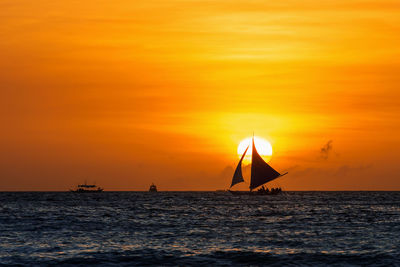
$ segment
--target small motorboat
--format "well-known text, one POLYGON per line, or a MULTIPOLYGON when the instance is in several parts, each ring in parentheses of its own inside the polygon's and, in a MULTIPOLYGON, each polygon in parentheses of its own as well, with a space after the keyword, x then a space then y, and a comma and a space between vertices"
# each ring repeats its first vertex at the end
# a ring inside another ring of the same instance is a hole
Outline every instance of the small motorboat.
POLYGON ((157 192, 157 188, 155 184, 153 183, 152 183, 149 189, 149 192, 157 192))

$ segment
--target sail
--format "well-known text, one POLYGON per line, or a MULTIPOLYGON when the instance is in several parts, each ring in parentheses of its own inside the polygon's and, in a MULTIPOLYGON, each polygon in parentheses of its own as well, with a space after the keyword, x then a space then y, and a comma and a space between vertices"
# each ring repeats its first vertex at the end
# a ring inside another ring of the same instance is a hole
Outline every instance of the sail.
POLYGON ((242 167, 241 169, 242 162, 249 147, 249 145, 244 152, 236 168, 234 175, 232 179, 232 183, 230 187, 231 187, 238 183, 244 182, 244 180, 242 174, 242 167))
POLYGON ((257 187, 275 179, 280 176, 280 173, 279 173, 267 164, 261 157, 258 153, 255 147, 254 139, 253 137, 252 150, 252 156, 251 175, 251 179, 250 188, 251 190, 257 187))

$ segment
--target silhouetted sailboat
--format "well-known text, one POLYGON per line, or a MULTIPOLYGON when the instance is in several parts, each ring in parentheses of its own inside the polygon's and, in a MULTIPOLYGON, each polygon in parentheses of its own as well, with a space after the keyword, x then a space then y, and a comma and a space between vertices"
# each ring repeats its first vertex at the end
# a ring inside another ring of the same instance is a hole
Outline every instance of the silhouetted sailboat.
MULTIPOLYGON (((252 144, 252 152, 251 169, 250 192, 239 191, 235 191, 227 190, 231 193, 237 195, 247 194, 254 195, 272 195, 277 194, 281 192, 281 188, 274 188, 270 191, 269 189, 265 189, 263 185, 277 178, 287 174, 288 173, 281 174, 275 170, 267 163, 266 163, 258 153, 256 149, 253 135, 252 144), (257 192, 252 190, 260 186, 263 186, 257 192)), ((246 154, 249 147, 247 147, 242 156, 236 168, 235 172, 233 176, 232 181, 230 188, 235 185, 244 181, 242 173, 242 162, 246 154)))

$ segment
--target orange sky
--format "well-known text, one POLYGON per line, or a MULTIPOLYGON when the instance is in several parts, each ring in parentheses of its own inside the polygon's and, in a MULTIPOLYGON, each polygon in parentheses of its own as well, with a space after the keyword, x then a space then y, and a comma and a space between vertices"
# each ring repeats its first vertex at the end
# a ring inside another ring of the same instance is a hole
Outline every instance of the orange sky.
POLYGON ((199 1, 195 0, 131 1, 125 0, 105 1, 1 0, 0 9, 0 190, 66 190, 85 180, 96 182, 107 190, 146 190, 151 182, 155 182, 160 190, 211 190, 227 188, 238 160, 237 144, 254 132, 272 143, 274 151, 270 164, 279 171, 290 171, 277 183, 288 190, 400 190, 400 166, 398 157, 400 129, 400 1, 319 1, 315 0, 253 1, 199 1), (324 155, 320 150, 331 140, 332 149, 324 155))

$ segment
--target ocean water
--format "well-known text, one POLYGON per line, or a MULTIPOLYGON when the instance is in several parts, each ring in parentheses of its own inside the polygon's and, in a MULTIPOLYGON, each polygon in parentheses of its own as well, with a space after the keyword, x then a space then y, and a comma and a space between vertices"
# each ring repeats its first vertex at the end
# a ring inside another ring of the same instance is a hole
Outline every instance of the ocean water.
POLYGON ((234 196, 225 192, 106 192, 99 194, 77 194, 66 192, 32 192, 20 193, 2 192, 0 196, 0 265, 89 265, 144 266, 148 265, 181 266, 263 266, 302 265, 306 266, 329 265, 353 265, 400 266, 400 192, 289 192, 276 196, 234 196))

